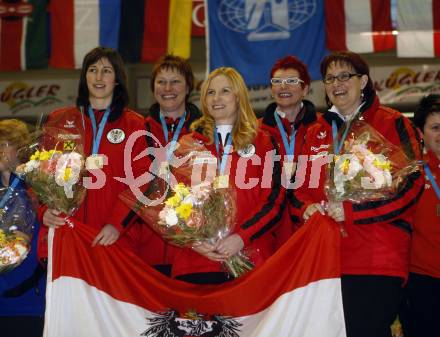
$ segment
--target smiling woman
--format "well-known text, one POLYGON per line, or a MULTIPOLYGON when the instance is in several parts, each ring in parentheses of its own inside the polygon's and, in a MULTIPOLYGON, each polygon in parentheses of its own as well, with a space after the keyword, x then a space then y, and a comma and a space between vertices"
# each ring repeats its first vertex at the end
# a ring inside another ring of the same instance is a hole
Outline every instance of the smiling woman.
MULTIPOLYGON (((124 164, 124 149, 128 139, 133 132, 144 129, 143 117, 135 112, 127 108, 129 100, 126 83, 126 76, 122 59, 116 51, 110 48, 97 47, 90 51, 84 58, 80 76, 77 101, 77 106, 63 108, 53 111, 49 116, 44 126, 46 130, 56 128, 60 144, 66 144, 68 138, 72 149, 83 141, 85 155, 92 158, 85 163, 94 163, 94 166, 87 166, 89 173, 95 180, 99 174, 105 178, 102 186, 98 189, 89 189, 83 203, 73 217, 78 220, 94 228, 97 234, 91 244, 105 246, 113 244, 119 237, 122 228, 121 224, 112 222, 112 206, 116 203, 118 196, 126 187, 123 182, 116 181, 113 177, 125 177, 124 164)), ((44 225, 52 227, 57 227, 65 224, 65 217, 54 209, 48 209, 43 205, 40 211, 44 225)), ((132 164, 133 173, 137 176, 144 172, 147 163, 140 160, 132 164)), ((132 157, 146 148, 146 141, 142 138, 137 140, 133 148, 132 157)))
POLYGON ((229 188, 236 196, 235 200, 237 213, 235 228, 230 235, 215 242, 204 242, 189 249, 179 248, 175 253, 172 266, 172 276, 188 282, 203 284, 207 283, 218 284, 233 279, 224 272, 222 263, 245 248, 253 252, 249 258, 257 267, 273 254, 275 243, 271 233, 278 225, 282 211, 285 193, 281 185, 281 171, 279 161, 275 161, 273 171, 264 169, 264 159, 272 160, 271 155, 278 155, 278 148, 273 138, 258 128, 258 122, 250 104, 248 92, 242 76, 233 68, 223 67, 212 71, 202 86, 201 95, 202 117, 191 126, 194 132, 183 137, 182 142, 203 144, 213 157, 217 158, 216 177, 214 181, 215 188, 229 188), (251 186, 240 184, 244 177, 240 175, 245 171, 245 181, 270 181, 269 185, 255 184, 251 186))
MULTIPOLYGON (((200 117, 200 110, 195 106, 187 101, 194 86, 194 78, 191 66, 187 60, 173 55, 164 55, 153 67, 151 82, 151 89, 157 102, 150 107, 149 114, 145 120, 145 128, 149 132, 145 138, 150 149, 155 149, 159 151, 173 141, 177 142, 182 136, 190 132, 190 125, 200 117)), ((164 274, 171 275, 171 261, 175 250, 174 246, 168 244, 152 229, 138 218, 120 199, 114 206, 117 215, 112 222, 120 223, 128 227, 127 234, 138 256, 164 274)), ((166 170, 170 158, 166 158, 164 165, 166 170)), ((174 149, 168 153, 171 154, 174 149)))
MULTIPOLYGON (((396 317, 402 294, 402 286, 407 278, 411 233, 417 201, 423 191, 423 180, 420 170, 415 170, 400 183, 398 192, 379 200, 361 200, 357 202, 346 200, 339 202, 328 200, 324 192, 324 184, 327 171, 325 167, 321 171, 320 182, 318 188, 308 188, 306 183, 294 192, 301 205, 302 217, 306 220, 314 213, 318 211, 331 218, 342 226, 341 251, 341 278, 344 313, 348 337, 391 336, 390 326, 396 317)), ((330 150, 325 153, 342 154, 351 140, 356 140, 353 136, 355 129, 350 128, 360 120, 373 128, 388 142, 403 149, 407 158, 415 161, 421 157, 418 135, 410 121, 397 111, 381 105, 374 89, 369 73, 369 66, 358 54, 347 52, 330 54, 321 61, 321 70, 329 108, 309 132, 306 138, 305 154, 318 156, 316 149, 325 147, 330 150)))

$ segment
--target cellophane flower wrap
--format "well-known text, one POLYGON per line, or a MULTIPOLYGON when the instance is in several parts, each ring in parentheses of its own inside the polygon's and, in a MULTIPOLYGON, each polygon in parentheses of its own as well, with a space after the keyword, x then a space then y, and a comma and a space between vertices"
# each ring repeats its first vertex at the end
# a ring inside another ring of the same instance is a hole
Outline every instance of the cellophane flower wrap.
MULTIPOLYGON (((144 187, 143 198, 136 198, 130 189, 121 194, 120 198, 131 208, 149 225, 168 242, 177 246, 190 248, 199 243, 206 242, 213 244, 218 240, 226 237, 233 232, 236 220, 236 199, 235 190, 230 188, 215 188, 214 183, 216 172, 216 159, 203 145, 189 137, 182 137, 176 150, 174 159, 170 164, 169 172, 156 172, 156 177, 144 187)), ((226 260, 223 264, 225 271, 234 277, 238 277, 253 269, 254 265, 244 252, 240 252, 226 260)), ((153 167, 161 167, 160 163, 153 163, 153 167)))
POLYGON ((34 224, 36 217, 34 204, 31 198, 24 189, 11 190, 7 188, 0 188, 0 199, 3 200, 3 206, 0 210, 0 274, 9 271, 20 265, 27 256, 30 250, 32 237, 34 229, 34 224))
POLYGON ((393 144, 386 139, 375 129, 363 120, 357 120, 352 122, 340 153, 334 156, 327 171, 326 194, 330 201, 350 201, 356 203, 386 199, 392 197, 398 193, 408 175, 418 169, 418 161, 414 159, 409 159, 402 148, 393 144))
POLYGON ((82 183, 82 179, 85 171, 82 139, 70 139, 67 131, 51 127, 53 128, 44 128, 38 140, 31 147, 29 160, 18 167, 16 171, 26 182, 32 189, 40 203, 47 205, 50 208, 58 210, 68 216, 72 215, 78 208, 82 202, 85 196, 86 190, 82 183))

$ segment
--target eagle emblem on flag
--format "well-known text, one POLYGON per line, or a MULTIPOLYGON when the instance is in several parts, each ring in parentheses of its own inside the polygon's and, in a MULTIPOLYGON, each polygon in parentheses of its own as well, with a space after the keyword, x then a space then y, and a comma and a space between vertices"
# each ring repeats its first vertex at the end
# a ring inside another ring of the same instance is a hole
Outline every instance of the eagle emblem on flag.
POLYGON ((229 337, 239 337, 238 333, 242 324, 232 318, 218 315, 214 315, 210 317, 205 317, 202 315, 194 313, 187 315, 180 316, 178 312, 173 310, 167 312, 153 313, 153 316, 146 318, 148 322, 149 328, 141 334, 141 336, 152 337, 166 336, 171 337, 199 336, 210 337, 220 336, 229 337))

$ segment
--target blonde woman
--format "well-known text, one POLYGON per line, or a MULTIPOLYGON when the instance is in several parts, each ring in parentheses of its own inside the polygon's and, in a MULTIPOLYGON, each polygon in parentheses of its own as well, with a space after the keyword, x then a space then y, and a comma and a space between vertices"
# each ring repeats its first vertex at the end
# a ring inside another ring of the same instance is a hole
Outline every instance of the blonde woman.
POLYGON ((270 232, 278 225, 284 194, 281 187, 280 163, 276 161, 271 170, 264 166, 271 168, 272 156, 277 153, 276 145, 269 135, 258 130, 256 117, 251 107, 246 86, 240 74, 234 68, 218 68, 209 75, 202 88, 201 97, 202 117, 192 125, 193 133, 186 136, 202 142, 217 159, 217 188, 230 187, 236 190, 236 202, 237 214, 235 227, 232 234, 214 244, 203 243, 191 249, 180 249, 176 254, 172 272, 173 276, 191 283, 222 283, 230 279, 222 270, 221 262, 246 248, 251 248, 255 254, 251 257, 256 265, 260 264, 272 254, 274 249, 274 240, 270 232))
MULTIPOLYGON (((37 256, 37 241, 40 224, 35 220, 33 225, 34 229, 30 252, 22 264, 9 272, 0 274, 0 324, 3 337, 15 337, 28 336, 41 337, 43 330, 45 303, 45 290, 46 280, 44 268, 39 262, 37 256)), ((14 199, 8 199, 8 192, 17 193, 24 204, 29 203, 24 182, 13 173, 16 166, 26 160, 21 154, 25 152, 19 150, 30 143, 30 135, 26 123, 16 119, 0 120, 0 188, 9 190, 0 196, 0 209, 5 206, 14 207, 14 199)))

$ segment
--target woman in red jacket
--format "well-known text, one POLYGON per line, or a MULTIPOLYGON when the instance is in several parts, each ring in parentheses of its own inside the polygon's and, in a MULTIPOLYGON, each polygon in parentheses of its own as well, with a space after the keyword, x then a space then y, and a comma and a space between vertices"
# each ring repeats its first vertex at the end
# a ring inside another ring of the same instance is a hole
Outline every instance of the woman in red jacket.
MULTIPOLYGON (((84 58, 79 83, 77 102, 77 106, 58 109, 52 112, 45 123, 45 128, 52 127, 57 128, 59 141, 62 145, 67 140, 78 144, 84 142, 84 155, 92 157, 94 166, 86 165, 89 172, 98 172, 90 175, 96 175, 92 180, 98 184, 89 187, 84 201, 72 217, 96 229, 98 234, 93 241, 93 245, 112 245, 118 239, 123 228, 119 223, 113 222, 112 211, 120 193, 128 187, 116 178, 125 176, 125 169, 124 164, 126 160, 124 151, 130 135, 136 131, 144 129, 144 118, 137 113, 127 108, 129 98, 127 88, 127 81, 123 61, 118 52, 110 48, 97 47, 90 51, 84 58)), ((65 225, 65 218, 56 210, 42 206, 40 212, 44 225, 54 227, 65 225)), ((140 176, 145 170, 147 163, 144 159, 132 161, 132 170, 135 177, 140 176)), ((138 138, 132 149, 131 158, 137 157, 146 147, 145 138, 138 138)))
POLYGON ((416 203, 423 191, 423 181, 421 173, 417 171, 408 176, 398 194, 387 200, 354 203, 349 201, 337 202, 329 202, 324 193, 324 186, 326 174, 325 163, 332 144, 338 145, 344 142, 336 131, 349 129, 352 122, 359 119, 365 121, 391 143, 402 148, 410 159, 420 159, 420 149, 417 134, 410 121, 397 111, 380 105, 371 80, 367 63, 357 54, 349 52, 331 54, 322 60, 321 69, 329 108, 319 123, 309 129, 306 136, 305 153, 311 156, 310 161, 311 165, 309 178, 295 193, 301 204, 300 210, 305 221, 316 211, 329 216, 342 225, 344 229, 341 241, 342 294, 346 324, 347 337, 391 336, 390 327, 397 313, 402 294, 402 285, 408 274, 409 247, 416 203))
POLYGON ((423 133, 423 140, 425 152, 425 191, 417 205, 412 242, 410 272, 406 290, 408 301, 408 307, 407 320, 403 322, 404 327, 409 327, 404 331, 405 337, 428 336, 435 336, 439 334, 438 322, 440 318, 440 186, 440 95, 432 94, 422 99, 414 117, 415 124, 423 133))
MULTIPOLYGON (((155 149, 164 148, 173 141, 177 141, 184 135, 189 133, 191 124, 201 116, 199 109, 188 100, 194 87, 194 75, 189 61, 181 57, 166 54, 157 61, 152 70, 151 88, 156 101, 150 108, 145 121, 145 127, 148 132, 146 138, 148 149, 155 149)), ((140 258, 147 263, 164 274, 170 277, 171 269, 171 262, 175 248, 164 241, 162 237, 136 216, 135 212, 131 210, 119 199, 114 206, 114 217, 113 222, 120 223, 127 228, 127 236, 130 240, 130 244, 140 258)), ((155 156, 150 156, 151 162, 155 156)))
MULTIPOLYGON (((302 149, 305 140, 306 130, 317 121, 317 115, 314 104, 304 98, 309 92, 311 80, 307 67, 302 61, 295 57, 290 55, 280 59, 273 65, 270 75, 271 91, 274 102, 268 105, 260 122, 261 128, 266 131, 276 140, 282 156, 282 162, 286 163, 285 169, 289 169, 289 162, 297 166, 298 159, 298 155, 302 153, 302 149)), ((289 205, 285 209, 280 226, 274 233, 279 248, 293 233, 302 222, 297 213, 295 205, 297 201, 293 193, 293 188, 288 188, 286 195, 289 205)), ((290 179, 283 183, 286 188, 290 179)))
POLYGON ((194 133, 184 137, 191 137, 196 141, 201 141, 218 160, 218 171, 219 185, 229 186, 235 189, 237 214, 235 227, 232 234, 214 244, 203 243, 192 248, 182 248, 176 252, 172 268, 173 276, 191 283, 221 283, 231 279, 223 271, 221 262, 241 251, 244 248, 250 248, 256 253, 252 260, 256 265, 260 264, 272 254, 274 249, 273 237, 270 233, 280 220, 284 192, 281 187, 280 161, 275 162, 272 169, 265 169, 265 165, 272 166, 272 157, 277 151, 277 147, 271 136, 257 129, 257 119, 250 105, 247 89, 241 75, 233 68, 218 68, 211 73, 203 85, 201 94, 202 116, 193 126, 194 133))

